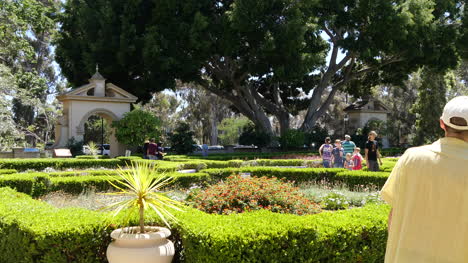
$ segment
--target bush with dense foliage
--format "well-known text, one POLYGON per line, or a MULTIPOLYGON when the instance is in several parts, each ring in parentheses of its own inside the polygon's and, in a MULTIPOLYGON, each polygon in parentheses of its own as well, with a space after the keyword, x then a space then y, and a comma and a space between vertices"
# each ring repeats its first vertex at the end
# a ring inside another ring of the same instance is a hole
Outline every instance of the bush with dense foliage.
MULTIPOLYGON (((369 205, 365 207, 328 213, 301 216, 275 213, 263 210, 224 216, 209 214, 193 209, 175 214, 182 224, 173 225, 171 238, 177 246, 175 262, 205 263, 274 262, 383 262, 387 236, 387 220, 389 207, 385 205, 369 205)), ((108 215, 78 208, 59 209, 7 188, 0 188, 0 228, 3 236, 0 246, 0 262, 5 263, 28 262, 59 263, 73 262, 82 263, 98 263, 105 262, 105 250, 110 241, 109 233, 114 229, 114 225, 121 225, 120 218, 109 219, 108 215)))
POLYGON ((161 134, 160 127, 161 129, 161 123, 159 119, 149 112, 139 109, 135 109, 127 113, 126 112, 122 119, 112 123, 112 127, 115 128, 115 135, 118 141, 124 144, 131 146, 139 146, 143 145, 146 139, 154 138, 158 140, 161 134))
POLYGON ((78 141, 73 137, 67 141, 66 148, 68 148, 73 156, 82 155, 83 153, 83 141, 78 141))
POLYGON ((316 204, 304 197, 300 191, 290 183, 276 178, 258 177, 249 177, 245 178, 239 175, 234 175, 229 177, 224 181, 211 186, 204 190, 195 191, 189 195, 187 199, 190 204, 200 210, 210 213, 223 214, 240 213, 257 210, 264 209, 279 213, 287 213, 300 215, 307 214, 312 214, 320 212, 320 207, 316 204))
POLYGON ((176 128, 173 133, 169 134, 169 140, 171 144, 171 151, 172 151, 178 154, 187 154, 193 152, 194 148, 195 141, 193 140, 194 132, 190 130, 190 126, 186 123, 182 122, 181 121, 176 128))
POLYGON ((270 135, 262 131, 258 130, 252 125, 248 126, 247 126, 241 134, 239 138, 239 144, 242 145, 254 145, 260 148, 264 147, 270 144, 270 143, 272 139, 270 135))
POLYGON ((289 129, 280 137, 279 141, 282 149, 289 149, 300 148, 304 146, 305 140, 305 135, 303 131, 293 129, 289 129))

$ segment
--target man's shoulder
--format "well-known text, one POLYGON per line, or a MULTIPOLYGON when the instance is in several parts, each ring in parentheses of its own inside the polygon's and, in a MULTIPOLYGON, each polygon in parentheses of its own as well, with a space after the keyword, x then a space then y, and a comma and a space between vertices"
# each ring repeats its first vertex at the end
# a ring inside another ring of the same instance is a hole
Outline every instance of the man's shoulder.
POLYGON ((403 161, 408 162, 419 161, 417 162, 424 161, 429 161, 431 162, 436 159, 433 157, 437 154, 430 150, 430 149, 429 145, 425 145, 423 146, 413 147, 406 150, 402 157, 399 159, 405 160, 403 161))

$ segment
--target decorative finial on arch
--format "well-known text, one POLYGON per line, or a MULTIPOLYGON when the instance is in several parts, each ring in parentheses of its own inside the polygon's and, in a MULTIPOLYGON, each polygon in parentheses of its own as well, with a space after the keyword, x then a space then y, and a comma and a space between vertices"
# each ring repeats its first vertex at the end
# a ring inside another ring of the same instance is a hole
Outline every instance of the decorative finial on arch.
POLYGON ((99 72, 99 66, 97 62, 96 64, 96 71, 94 75, 92 76, 90 80, 105 80, 105 79, 99 72))

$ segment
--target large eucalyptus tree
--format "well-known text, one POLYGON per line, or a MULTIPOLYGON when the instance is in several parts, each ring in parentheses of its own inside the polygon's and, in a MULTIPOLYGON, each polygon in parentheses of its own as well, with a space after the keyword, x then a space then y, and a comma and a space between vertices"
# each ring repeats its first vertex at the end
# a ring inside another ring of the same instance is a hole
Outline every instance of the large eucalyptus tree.
POLYGON ((274 115, 281 123, 281 134, 288 130, 291 116, 302 110, 307 110, 301 130, 309 131, 327 110, 336 93, 341 90, 356 95, 366 93, 371 86, 380 83, 401 83, 412 72, 425 65, 440 71, 457 66, 459 58, 456 44, 461 41, 463 3, 450 0, 246 0, 148 0, 128 1, 106 0, 69 0, 62 15, 62 26, 57 50, 59 62, 70 81, 81 84, 98 62, 104 74, 146 101, 152 92, 173 87, 176 78, 186 82, 195 82, 207 90, 229 101, 258 127, 268 133, 274 133, 268 115, 274 115))

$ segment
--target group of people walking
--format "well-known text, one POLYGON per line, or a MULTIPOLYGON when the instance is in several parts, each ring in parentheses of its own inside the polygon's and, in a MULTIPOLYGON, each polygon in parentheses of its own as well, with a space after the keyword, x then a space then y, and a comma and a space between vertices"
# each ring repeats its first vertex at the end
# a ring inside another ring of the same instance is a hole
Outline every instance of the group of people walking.
POLYGON ((330 137, 326 137, 325 142, 319 149, 319 153, 323 161, 323 166, 326 168, 345 168, 349 170, 361 170, 364 159, 366 160, 366 164, 369 171, 379 171, 379 165, 378 160, 382 165, 378 144, 376 140, 377 134, 375 131, 371 131, 365 146, 365 159, 360 155, 361 149, 355 145, 355 144, 351 139, 351 135, 345 135, 345 139, 342 143, 341 139, 336 139, 333 146, 330 137))
POLYGON ((148 141, 145 141, 144 145, 143 146, 143 157, 144 159, 157 160, 163 160, 165 154, 164 153, 164 148, 162 147, 162 143, 158 142, 159 143, 155 143, 155 139, 153 138, 148 141))

